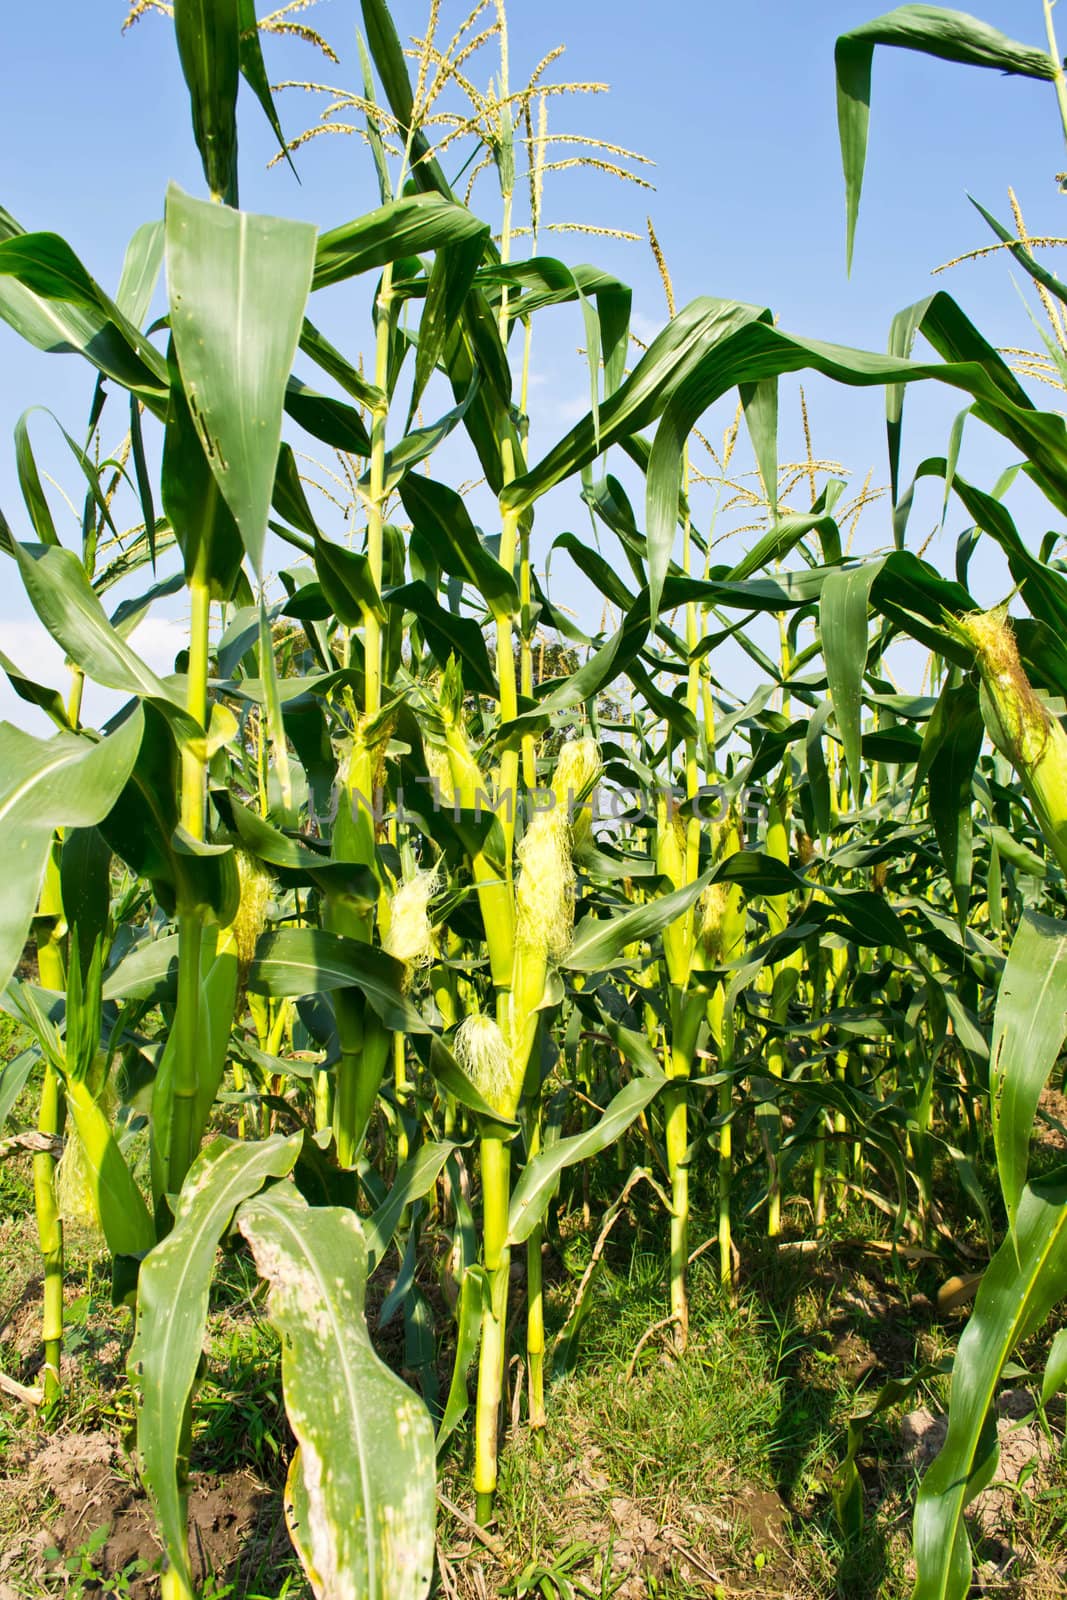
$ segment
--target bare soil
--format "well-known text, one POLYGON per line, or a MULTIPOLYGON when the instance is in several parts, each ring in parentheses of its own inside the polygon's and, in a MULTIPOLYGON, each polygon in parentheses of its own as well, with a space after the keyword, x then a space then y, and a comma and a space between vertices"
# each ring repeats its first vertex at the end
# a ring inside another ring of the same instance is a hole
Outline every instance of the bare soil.
MULTIPOLYGON (((87 1433, 65 1432, 31 1439, 9 1455, 6 1474, 0 1481, 0 1511, 9 1542, 0 1562, 0 1578, 40 1584, 39 1594, 51 1592, 62 1573, 62 1562, 49 1553, 58 1550, 62 1558, 75 1556, 103 1526, 110 1531, 92 1559, 102 1578, 112 1578, 136 1568, 127 1588, 132 1600, 144 1600, 157 1593, 161 1553, 148 1500, 132 1476, 129 1460, 114 1437, 102 1429, 87 1433)), ((251 1475, 231 1472, 224 1479, 194 1473, 189 1492, 190 1544, 194 1579, 200 1584, 213 1574, 217 1579, 231 1577, 248 1556, 250 1540, 270 1538, 272 1529, 263 1526, 269 1495, 251 1475)))

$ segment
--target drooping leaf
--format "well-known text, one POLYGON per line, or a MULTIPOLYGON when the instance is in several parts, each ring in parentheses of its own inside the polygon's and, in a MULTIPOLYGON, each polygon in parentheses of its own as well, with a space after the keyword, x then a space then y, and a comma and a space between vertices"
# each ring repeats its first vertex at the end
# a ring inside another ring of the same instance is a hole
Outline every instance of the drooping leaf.
POLYGON ((425 1195, 433 1188, 449 1156, 458 1147, 454 1142, 425 1142, 399 1169, 386 1198, 366 1223, 364 1231, 367 1276, 372 1275, 386 1254, 402 1216, 411 1204, 425 1195))
POLYGON ((429 541, 444 570, 453 576, 466 579, 474 585, 495 617, 502 618, 518 611, 519 597, 514 578, 496 559, 485 546, 460 495, 447 486, 418 474, 411 474, 402 480, 399 491, 406 510, 418 532, 429 541))
POLYGON ((240 69, 238 0, 175 0, 174 15, 177 44, 183 73, 190 95, 193 129, 210 195, 230 206, 237 205, 237 134, 236 111, 240 69))
POLYGON ((162 356, 100 288, 65 241, 51 233, 28 234, 15 224, 0 237, 0 315, 37 349, 55 353, 79 352, 103 373, 134 392, 159 415, 166 405, 166 367, 162 356))
POLYGON ((0 722, 0 814, 7 860, 3 893, 0 897, 0 991, 16 969, 32 919, 54 831, 63 827, 89 828, 102 821, 114 805, 134 766, 143 732, 143 717, 137 709, 115 733, 101 741, 61 732, 44 741, 8 724, 0 722))
POLYGON ((416 194, 403 197, 321 235, 316 249, 313 286, 319 289, 398 260, 472 239, 485 240, 486 226, 466 208, 435 194, 416 194))
POLYGON ((637 1077, 616 1094, 598 1121, 582 1133, 558 1140, 527 1163, 513 1192, 509 1214, 508 1243, 513 1246, 524 1242, 543 1218, 558 1181, 560 1172, 568 1166, 588 1159, 612 1145, 668 1083, 669 1079, 659 1074, 637 1077))
POLYGON ((289 928, 266 933, 260 939, 248 980, 249 991, 280 997, 301 997, 351 987, 360 989, 387 1027, 408 1033, 429 1032, 428 1025, 403 993, 404 966, 382 951, 356 939, 315 928, 289 928))
POLYGON ((1016 42, 979 19, 962 12, 924 4, 906 4, 837 38, 835 49, 839 132, 847 198, 847 264, 850 269, 867 149, 873 52, 876 44, 906 48, 954 62, 995 69, 1001 72, 1048 80, 1056 78, 1056 65, 1046 52, 1016 42))
POLYGON ((76 1128, 95 1212, 109 1250, 113 1256, 141 1258, 154 1246, 156 1233, 147 1205, 135 1181, 107 1117, 85 1083, 68 1077, 65 1087, 66 1100, 76 1128))

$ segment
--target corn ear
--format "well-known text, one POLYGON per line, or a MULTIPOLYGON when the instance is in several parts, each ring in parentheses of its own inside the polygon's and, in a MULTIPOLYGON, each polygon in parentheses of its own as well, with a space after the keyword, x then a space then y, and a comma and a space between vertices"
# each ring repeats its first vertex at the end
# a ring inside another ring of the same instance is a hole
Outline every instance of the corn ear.
POLYGON ((1067 872, 1067 735, 1057 717, 1052 714, 1035 692, 1021 664, 1013 629, 1004 607, 945 621, 952 634, 973 649, 981 683, 981 709, 993 745, 1013 764, 1030 801, 1049 846, 1062 868, 1067 872))

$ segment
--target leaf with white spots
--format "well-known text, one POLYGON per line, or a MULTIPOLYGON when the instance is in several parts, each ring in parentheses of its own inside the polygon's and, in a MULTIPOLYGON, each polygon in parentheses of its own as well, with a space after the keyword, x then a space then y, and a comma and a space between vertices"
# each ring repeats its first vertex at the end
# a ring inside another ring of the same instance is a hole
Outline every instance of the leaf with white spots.
POLYGON ((318 1600, 422 1600, 429 1588, 434 1552, 435 1454, 432 1422, 419 1396, 381 1362, 372 1347, 363 1312, 368 1250, 356 1214, 341 1207, 312 1207, 290 1186, 276 1186, 241 1206, 235 1223, 252 1248, 260 1274, 271 1284, 268 1315, 282 1338, 282 1374, 286 1410, 299 1446, 289 1476, 286 1501, 291 1535, 318 1600))

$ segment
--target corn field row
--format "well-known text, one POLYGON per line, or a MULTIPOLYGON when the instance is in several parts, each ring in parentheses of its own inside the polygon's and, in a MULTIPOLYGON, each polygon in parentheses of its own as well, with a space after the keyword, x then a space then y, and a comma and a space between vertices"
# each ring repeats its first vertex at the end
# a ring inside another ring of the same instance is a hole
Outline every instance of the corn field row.
MULTIPOLYGON (((406 52, 384 0, 362 0, 363 75, 326 109, 359 125, 380 204, 326 230, 239 209, 236 102, 242 77, 290 159, 315 159, 282 139, 251 0, 174 0, 173 25, 208 198, 167 189, 164 219, 135 233, 113 296, 57 233, 29 233, 0 209, 0 316, 31 344, 91 362, 98 379, 88 425, 67 436, 81 540, 61 539, 25 417, 14 440, 22 504, 0 527, 3 553, 70 668, 63 687, 35 683, 0 656, 12 687, 56 725, 47 739, 0 724, 0 813, 7 825, 0 937, 2 1003, 32 1041, 0 1075, 0 1119, 32 1088, 39 1108, 32 1161, 44 1283, 42 1402, 61 1407, 65 1210, 82 1206, 107 1241, 115 1303, 136 1308, 128 1371, 136 1397, 136 1459, 166 1553, 166 1600, 194 1594, 187 1525, 188 1453, 217 1247, 249 1249, 281 1338, 285 1406, 296 1444, 286 1488, 289 1534, 317 1596, 415 1600, 432 1584, 437 1458, 463 1441, 477 1523, 492 1524, 508 1352, 522 1353, 524 1425, 540 1430, 552 1401, 542 1270, 559 1215, 582 1205, 594 1161, 618 1194, 641 1177, 662 1206, 665 1306, 679 1360, 687 1347, 692 1195, 718 1217, 713 1249, 727 1294, 744 1274, 738 1207, 774 1240, 796 1227, 815 1239, 852 1194, 879 1206, 904 1244, 952 1242, 939 1196, 947 1180, 992 1253, 955 1358, 947 1442, 918 1489, 915 1600, 966 1596, 972 1571, 965 1507, 996 1469, 995 1386, 1016 1348, 1067 1295, 1067 1173, 1027 1181, 1031 1133, 1067 1027, 1067 577, 1056 532, 1032 549, 1008 507, 1019 468, 1055 523, 1067 512, 1067 430, 943 291, 899 314, 884 355, 790 334, 765 307, 703 297, 674 308, 646 348, 630 338, 631 290, 611 275, 542 252, 541 190, 553 167, 548 69, 512 87, 502 6, 478 5, 446 45, 434 4, 424 36, 406 52), (950 576, 914 552, 900 462, 908 389, 917 380, 951 387, 970 422, 1003 438, 1020 463, 986 488, 959 475, 959 430, 918 468, 969 521, 950 576), (857 495, 823 461, 779 462, 779 381, 808 373, 887 394, 890 496, 857 495), (571 317, 588 365, 589 412, 536 460, 528 449, 531 352, 551 315, 571 317), (388 1262, 417 1390, 378 1359, 362 1316, 367 1283, 388 1262), (150 607, 180 595, 189 639, 172 675, 154 674, 128 642, 150 607), (990 546, 1011 570, 1011 610, 982 611, 969 592, 969 563, 990 546), (343 285, 348 353, 318 329, 315 296, 343 285), (927 663, 920 693, 897 688, 892 652, 918 645, 927 663), (422 1271, 445 1260, 455 1292, 443 1327, 422 1271), (580 615, 561 603, 561 571, 577 572, 596 602, 580 615), (479 29, 495 58, 488 92, 470 81, 479 29), (118 708, 96 729, 82 715, 87 684, 118 708), (855 521, 882 529, 879 555, 851 554, 855 521), (441 1342, 455 1353, 448 1387, 433 1377, 441 1342), (512 1260, 523 1255, 525 1296, 509 1295, 512 1260), (38 975, 13 977, 31 935, 38 975), (145 328, 162 274, 167 313, 145 328)), ((875 46, 899 46, 1044 81, 1067 103, 1048 3, 1049 49, 1029 48, 953 11, 908 4, 836 41, 850 241, 857 223, 875 46)), ((855 1429, 833 1488, 844 1538, 863 1518, 855 1429)), ((1060 318, 1067 288, 988 213, 987 221, 1060 318)), ((1046 1397, 1067 1377, 1062 1332, 1052 1344, 1046 1397)))

